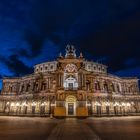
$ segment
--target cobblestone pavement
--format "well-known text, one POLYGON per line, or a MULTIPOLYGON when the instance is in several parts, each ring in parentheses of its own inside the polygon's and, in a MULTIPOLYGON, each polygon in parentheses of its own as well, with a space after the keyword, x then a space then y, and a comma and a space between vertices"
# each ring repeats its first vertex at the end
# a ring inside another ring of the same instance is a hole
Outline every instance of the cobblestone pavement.
POLYGON ((58 124, 52 132, 50 136, 49 135, 48 140, 100 140, 100 139, 89 126, 84 123, 84 121, 82 121, 72 118, 74 119, 70 118, 72 119, 67 119, 58 124))
POLYGON ((38 118, 36 116, 35 118, 31 117, 6 117, 2 116, 4 117, 0 117, 0 140, 140 140, 140 117, 123 117, 103 118, 99 118, 77 119, 73 118, 61 119, 38 118))
POLYGON ((87 125, 98 135, 99 135, 102 140, 140 140, 140 117, 113 117, 111 118, 95 118, 97 119, 92 118, 85 120, 87 125))

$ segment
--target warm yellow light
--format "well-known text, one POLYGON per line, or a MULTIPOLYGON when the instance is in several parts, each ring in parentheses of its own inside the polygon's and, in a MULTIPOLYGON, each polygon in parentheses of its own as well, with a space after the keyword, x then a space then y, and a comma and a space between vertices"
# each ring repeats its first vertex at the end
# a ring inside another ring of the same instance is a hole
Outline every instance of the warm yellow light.
POLYGON ((29 105, 25 102, 21 105, 26 106, 27 106, 29 105))
POLYGON ((117 102, 115 102, 114 106, 119 106, 119 103, 117 102))
POLYGON ((134 105, 134 102, 131 102, 132 105, 134 105))
POLYGON ((9 102, 5 103, 8 105, 9 105, 9 102))
POLYGON ((123 102, 122 101, 122 106, 126 106, 127 105, 123 102))
POLYGON ((32 106, 36 106, 36 103, 34 102, 33 101, 32 106))
POLYGON ((110 103, 109 102, 105 102, 105 106, 110 106, 110 103))
POLYGON ((42 103, 41 106, 44 106, 46 104, 42 103))
POLYGON ((132 105, 129 103, 125 104, 129 107, 132 105))
POLYGON ((95 102, 95 106, 100 106, 102 105, 98 102, 95 102))
POLYGON ((16 106, 19 106, 21 104, 17 103, 16 102, 16 106))
POLYGON ((15 104, 13 103, 11 103, 11 107, 15 106, 15 104))

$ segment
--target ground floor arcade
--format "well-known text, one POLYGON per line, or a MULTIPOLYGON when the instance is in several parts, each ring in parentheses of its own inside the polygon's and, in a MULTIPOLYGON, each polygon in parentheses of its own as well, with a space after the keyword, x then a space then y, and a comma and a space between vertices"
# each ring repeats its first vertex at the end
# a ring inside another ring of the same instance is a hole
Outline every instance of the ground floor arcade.
POLYGON ((139 100, 130 99, 120 98, 117 99, 109 100, 105 98, 92 98, 92 100, 83 100, 81 101, 77 100, 76 96, 70 95, 66 97, 64 101, 58 100, 51 101, 43 99, 32 99, 12 100, 1 100, 0 103, 0 113, 12 115, 44 115, 48 116, 51 114, 53 114, 55 116, 90 116, 95 115, 93 116, 114 115, 129 115, 133 114, 140 113, 140 104, 139 100))

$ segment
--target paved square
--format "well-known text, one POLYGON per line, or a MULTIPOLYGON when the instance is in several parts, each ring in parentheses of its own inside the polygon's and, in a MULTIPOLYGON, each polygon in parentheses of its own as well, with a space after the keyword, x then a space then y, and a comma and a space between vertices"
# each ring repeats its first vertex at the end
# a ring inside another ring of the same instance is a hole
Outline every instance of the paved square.
POLYGON ((78 119, 74 118, 60 119, 39 118, 17 117, 2 117, 1 115, 0 120, 0 140, 79 140, 131 140, 139 140, 140 138, 140 117, 123 117, 103 118, 98 118, 78 119))

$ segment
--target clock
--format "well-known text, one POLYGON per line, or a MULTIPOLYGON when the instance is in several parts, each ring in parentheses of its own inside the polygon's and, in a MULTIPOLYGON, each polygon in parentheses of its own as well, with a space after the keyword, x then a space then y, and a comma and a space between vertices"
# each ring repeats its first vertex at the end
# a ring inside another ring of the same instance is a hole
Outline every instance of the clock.
POLYGON ((73 72, 77 72, 77 68, 76 65, 72 64, 67 64, 65 71, 68 72, 72 73, 73 72))

